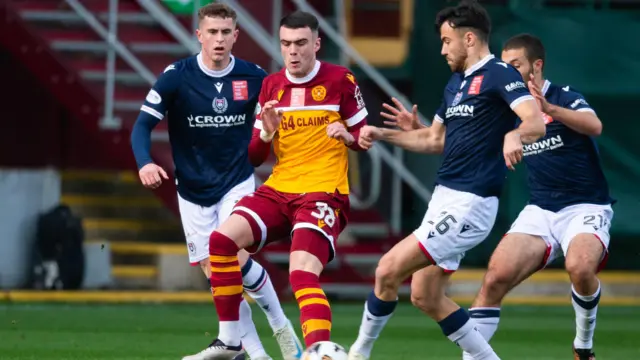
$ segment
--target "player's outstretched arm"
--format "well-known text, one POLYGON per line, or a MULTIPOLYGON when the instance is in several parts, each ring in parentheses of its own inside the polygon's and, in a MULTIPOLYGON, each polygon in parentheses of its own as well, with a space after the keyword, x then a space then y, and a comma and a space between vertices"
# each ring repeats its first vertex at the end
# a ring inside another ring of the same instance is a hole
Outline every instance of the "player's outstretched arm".
POLYGON ((145 187, 154 189, 161 185, 163 178, 168 180, 168 176, 162 168, 154 164, 150 153, 151 149, 151 133, 153 129, 164 117, 170 103, 176 90, 179 79, 178 72, 176 65, 170 65, 165 69, 149 92, 142 106, 138 117, 131 132, 131 143, 133 152, 139 171, 139 176, 142 183, 145 187))
POLYGON ((599 136, 602 131, 602 123, 592 108, 591 108, 582 95, 571 90, 568 86, 563 88, 563 102, 561 106, 550 104, 542 94, 541 89, 536 85, 534 81, 529 81, 529 89, 540 105, 542 111, 555 120, 560 121, 568 127, 577 132, 589 136, 599 136))
POLYGON ((445 125, 435 118, 431 126, 409 131, 395 130, 383 128, 378 128, 371 126, 365 126, 361 131, 361 137, 365 140, 380 140, 385 141, 394 145, 413 152, 437 154, 441 153, 444 149, 445 125))

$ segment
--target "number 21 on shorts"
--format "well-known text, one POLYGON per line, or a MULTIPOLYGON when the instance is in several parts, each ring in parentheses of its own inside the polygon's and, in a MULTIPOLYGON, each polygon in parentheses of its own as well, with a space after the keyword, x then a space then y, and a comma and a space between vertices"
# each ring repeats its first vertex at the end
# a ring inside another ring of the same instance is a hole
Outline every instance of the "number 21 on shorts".
POLYGON ((325 225, 332 228, 336 220, 336 216, 335 212, 327 203, 323 202, 316 202, 317 211, 311 212, 312 216, 318 219, 318 227, 322 228, 325 225))

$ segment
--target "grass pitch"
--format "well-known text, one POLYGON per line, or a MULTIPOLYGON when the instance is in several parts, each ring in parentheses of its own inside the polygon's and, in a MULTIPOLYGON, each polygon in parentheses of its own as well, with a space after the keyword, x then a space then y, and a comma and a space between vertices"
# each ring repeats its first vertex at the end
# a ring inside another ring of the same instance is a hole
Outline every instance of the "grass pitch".
MULTIPOLYGON (((0 359, 7 360, 98 360, 180 359, 184 355, 199 351, 217 334, 215 313, 212 305, 195 304, 185 305, 151 305, 13 304, 0 302, 0 359)), ((573 310, 568 300, 565 307, 539 306, 508 306, 503 309, 500 327, 492 343, 502 359, 526 359, 549 360, 572 359, 571 346, 574 334, 573 310)), ((431 359, 448 360, 461 360, 461 351, 445 338, 436 324, 405 302, 400 305, 374 349, 372 360, 394 359, 419 360, 431 359)), ((625 307, 603 306, 599 309, 595 341, 597 358, 606 360, 640 359, 640 307, 625 307)), ((348 347, 356 337, 362 314, 362 304, 333 303, 334 319, 333 340, 348 347)), ((253 306, 253 316, 268 352, 275 359, 279 358, 278 348, 264 315, 258 307, 253 306)), ((286 312, 296 325, 299 312, 294 304, 286 304, 286 312)))

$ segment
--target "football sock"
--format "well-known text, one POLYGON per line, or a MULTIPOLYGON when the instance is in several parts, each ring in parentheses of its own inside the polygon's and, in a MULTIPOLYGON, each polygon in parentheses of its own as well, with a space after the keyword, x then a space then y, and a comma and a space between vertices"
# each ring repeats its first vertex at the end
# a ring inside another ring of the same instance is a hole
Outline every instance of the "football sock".
MULTIPOLYGON (((476 323, 476 327, 485 340, 489 342, 497 330, 500 318, 500 308, 477 307, 469 309, 469 316, 476 323)), ((474 360, 470 353, 464 352, 463 355, 463 360, 474 360)))
POLYGON ((287 319, 284 313, 275 290, 269 276, 263 267, 257 262, 250 258, 242 268, 242 276, 244 288, 248 295, 258 304, 265 314, 271 327, 274 332, 287 326, 287 319))
POLYGON ((211 234, 210 241, 210 252, 211 274, 210 283, 213 290, 213 297, 216 309, 219 319, 219 333, 218 338, 227 345, 236 346, 240 344, 240 327, 239 320, 240 304, 243 299, 242 295, 243 291, 241 272, 238 260, 237 254, 239 250, 236 244, 229 238, 215 231, 211 234))
POLYGON ((318 276, 313 273, 297 270, 290 273, 290 282, 300 309, 300 320, 305 343, 307 347, 318 341, 329 341, 330 337, 332 316, 330 306, 323 290, 321 289, 318 276))
POLYGON ((391 317, 397 305, 398 301, 386 301, 378 299, 373 290, 369 295, 365 304, 363 317, 359 331, 358 337, 352 347, 357 352, 367 357, 370 357, 373 346, 386 324, 391 317))
POLYGON ((438 322, 444 334, 464 351, 468 353, 476 360, 495 360, 499 359, 491 347, 477 329, 474 320, 472 320, 464 309, 460 308, 439 322, 438 322))
POLYGON ((243 300, 240 305, 240 319, 241 339, 243 347, 248 354, 250 358, 255 359, 253 358, 268 357, 258 335, 255 325, 252 320, 252 311, 250 306, 247 302, 243 300))
POLYGON ((576 336, 574 340, 574 347, 577 349, 592 349, 593 345, 593 337, 596 325, 596 318, 598 305, 601 293, 601 288, 599 284, 597 291, 593 295, 585 296, 577 294, 574 287, 572 285, 572 303, 576 316, 576 336))

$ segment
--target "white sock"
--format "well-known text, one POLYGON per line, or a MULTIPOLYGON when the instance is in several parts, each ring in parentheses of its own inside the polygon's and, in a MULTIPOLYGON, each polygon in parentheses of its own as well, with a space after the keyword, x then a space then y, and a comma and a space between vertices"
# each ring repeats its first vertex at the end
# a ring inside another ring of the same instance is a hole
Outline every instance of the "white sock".
POLYGON ((398 300, 389 302, 378 299, 373 292, 371 292, 366 303, 365 303, 363 316, 357 339, 351 347, 354 351, 363 355, 368 358, 370 355, 374 344, 388 321, 391 317, 398 300), (379 315, 373 315, 372 312, 374 312, 379 315))
MULTIPOLYGON (((469 309, 469 317, 475 321, 476 327, 485 340, 489 342, 497 330, 500 318, 500 308, 479 307, 469 309)), ((473 360, 473 357, 467 352, 463 352, 463 360, 473 360)))
POLYGON ((495 353, 489 344, 478 330, 474 320, 470 318, 464 309, 460 308, 438 323, 441 327, 444 334, 464 351, 470 354, 472 359, 477 360, 499 360, 499 358, 495 353))
POLYGON ((267 355, 258 335, 255 325, 252 320, 252 313, 250 305, 244 300, 240 303, 240 319, 241 339, 243 347, 248 354, 250 358, 266 357, 267 355))
POLYGON ((576 316, 576 336, 574 340, 574 347, 577 349, 593 349, 593 337, 596 325, 596 316, 601 293, 601 289, 599 284, 598 288, 594 294, 589 296, 578 295, 573 286, 572 287, 572 303, 576 316))
POLYGON ((287 326, 287 319, 284 313, 277 295, 269 276, 263 267, 257 262, 249 258, 247 262, 242 268, 243 284, 247 294, 258 304, 265 314, 271 327, 274 332, 287 326))
POLYGON ((240 321, 219 321, 219 333, 217 338, 222 341, 225 345, 232 346, 238 346, 240 343, 240 333, 241 335, 240 326, 240 321))

